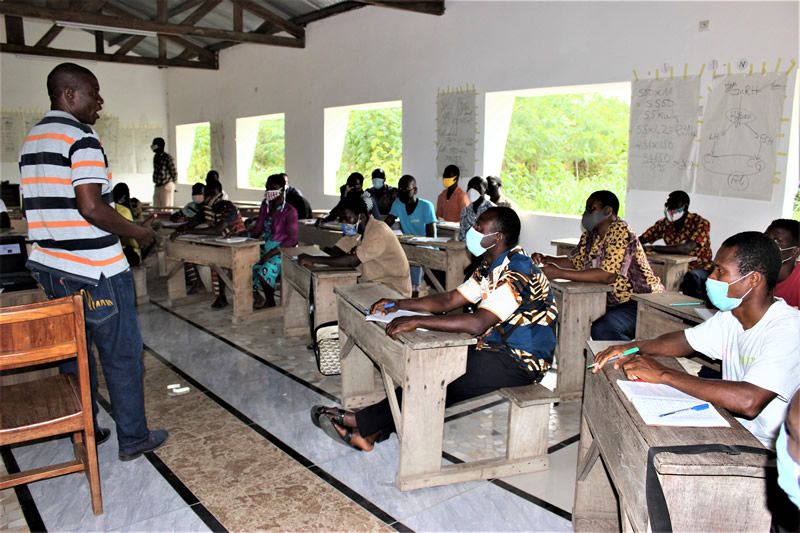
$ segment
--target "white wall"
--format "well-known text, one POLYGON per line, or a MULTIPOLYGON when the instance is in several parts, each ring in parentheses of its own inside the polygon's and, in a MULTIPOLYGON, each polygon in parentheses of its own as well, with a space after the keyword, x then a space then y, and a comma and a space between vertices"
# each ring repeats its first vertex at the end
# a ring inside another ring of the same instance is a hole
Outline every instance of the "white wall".
MULTIPOLYGON (((474 2, 447 0, 445 16, 436 17, 370 6, 311 24, 307 30, 307 46, 301 50, 251 45, 239 45, 221 52, 219 72, 168 69, 170 128, 178 124, 223 120, 225 131, 223 182, 232 199, 259 200, 261 192, 235 189, 235 118, 281 112, 286 114, 286 169, 295 185, 302 189, 314 207, 330 207, 335 199, 322 193, 323 155, 323 112, 326 107, 392 100, 403 100, 403 172, 417 176, 421 195, 433 200, 442 188, 435 176, 435 101, 437 89, 473 83, 479 92, 630 81, 635 68, 641 74, 666 62, 677 65, 689 64, 690 71, 697 72, 702 64, 715 59, 721 64, 745 58, 758 65, 782 58, 785 66, 798 57, 798 4, 794 2, 474 2), (698 21, 710 20, 710 31, 698 32, 698 21)), ((716 248, 727 235, 746 229, 764 229, 770 220, 783 215, 789 199, 780 185, 769 202, 693 196, 692 209, 712 220, 712 242, 716 248)), ((528 251, 551 251, 550 238, 578 235, 578 218, 528 214, 523 217, 523 244, 528 251)), ((627 219, 639 233, 660 216, 666 194, 634 191, 627 196, 627 219)), ((793 160, 788 170, 793 192, 797 178, 796 130, 792 143, 793 160)), ((483 138, 479 138, 477 172, 483 173, 483 138)), ((179 200, 189 199, 188 186, 179 188, 179 200)), ((479 122, 483 122, 483 100, 481 96, 479 122)))
MULTIPOLYGON (((28 111, 39 110, 44 114, 50 107, 46 89, 46 77, 55 66, 63 62, 74 62, 86 67, 94 73, 98 80, 102 96, 105 100, 101 115, 107 114, 119 117, 121 126, 162 126, 168 144, 173 142, 172 129, 168 128, 166 71, 156 67, 28 56, 20 57, 14 54, 2 53, 0 57, 0 108, 7 111, 28 111)), ((152 173, 140 174, 124 174, 115 172, 114 161, 109 161, 114 183, 124 182, 128 184, 132 195, 143 201, 151 201, 153 196, 152 173)), ((74 48, 89 51, 94 51, 94 37, 83 30, 64 29, 51 45, 55 48, 74 48)), ((26 23, 24 28, 27 45, 33 45, 51 25, 37 22, 26 23)), ((3 162, 0 166, 0 177, 13 183, 20 183, 17 163, 3 162)), ((4 33, 4 25, 0 31, 4 33)), ((112 53, 115 48, 108 49, 112 53)))

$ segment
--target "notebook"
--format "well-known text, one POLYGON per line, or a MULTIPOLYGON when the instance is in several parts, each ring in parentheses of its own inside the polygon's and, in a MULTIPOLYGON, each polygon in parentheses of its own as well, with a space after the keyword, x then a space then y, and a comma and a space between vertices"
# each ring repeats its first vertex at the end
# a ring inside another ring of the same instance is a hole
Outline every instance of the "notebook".
POLYGON ((729 427, 730 425, 711 404, 707 409, 700 411, 688 410, 662 417, 659 415, 697 406, 708 403, 667 385, 617 380, 618 386, 634 406, 646 424, 651 425, 693 427, 729 427))

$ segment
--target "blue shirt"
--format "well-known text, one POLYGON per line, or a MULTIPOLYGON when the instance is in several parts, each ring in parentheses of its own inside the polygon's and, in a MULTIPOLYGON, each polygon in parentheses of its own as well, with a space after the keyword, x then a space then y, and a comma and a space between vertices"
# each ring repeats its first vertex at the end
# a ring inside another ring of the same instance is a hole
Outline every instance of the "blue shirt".
MULTIPOLYGON (((419 198, 413 212, 409 215, 406 209, 406 205, 397 198, 393 203, 389 215, 395 216, 400 222, 402 230, 405 234, 414 235, 426 236, 426 224, 435 223, 437 219, 435 214, 435 210, 432 202, 419 198)), ((436 226, 434 225, 434 236, 436 236, 436 226)))

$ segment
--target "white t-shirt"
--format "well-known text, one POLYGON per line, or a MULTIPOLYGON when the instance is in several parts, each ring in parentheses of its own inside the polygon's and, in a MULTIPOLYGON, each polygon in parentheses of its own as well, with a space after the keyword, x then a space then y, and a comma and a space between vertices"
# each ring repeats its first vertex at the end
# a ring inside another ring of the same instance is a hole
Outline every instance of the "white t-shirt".
POLYGON ((0 213, 7 212, 7 208, 6 205, 3 200, 0 200, 0 213))
POLYGON ((774 450, 777 433, 786 415, 789 401, 800 386, 800 311, 788 305, 779 298, 769 308, 759 322, 746 331, 730 311, 717 313, 705 322, 684 332, 687 340, 693 349, 721 361, 723 380, 747 382, 778 394, 755 419, 749 420, 737 417, 740 423, 752 433, 767 447, 774 450))

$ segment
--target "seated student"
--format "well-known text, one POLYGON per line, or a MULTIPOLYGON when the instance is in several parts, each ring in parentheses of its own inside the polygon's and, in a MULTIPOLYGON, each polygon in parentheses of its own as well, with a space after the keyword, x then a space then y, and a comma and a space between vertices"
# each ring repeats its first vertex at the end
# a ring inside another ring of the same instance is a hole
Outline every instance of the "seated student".
POLYGON ((471 203, 462 209, 460 216, 460 228, 458 238, 459 241, 464 241, 467 231, 473 227, 479 215, 488 209, 496 205, 486 198, 487 184, 487 180, 479 176, 475 176, 468 182, 467 195, 468 199, 471 203))
MULTIPOLYGON (((193 218, 177 228, 169 237, 173 240, 188 230, 195 234, 217 235, 225 238, 235 236, 245 232, 244 224, 236 206, 232 203, 222 199, 222 187, 220 182, 211 180, 204 189, 204 201, 202 207, 193 218), (207 224, 207 228, 196 228, 201 224, 207 224)), ((211 270, 213 291, 216 297, 211 308, 222 308, 228 305, 224 285, 220 284, 219 275, 213 266, 211 270)), ((187 269, 187 275, 191 277, 191 273, 187 269)))
MULTIPOLYGON (((436 218, 433 204, 429 201, 417 197, 416 179, 410 175, 404 175, 399 179, 397 198, 394 202, 390 211, 385 220, 386 224, 390 227, 394 224, 395 220, 399 219, 401 228, 404 234, 437 237, 436 218)), ((418 266, 410 266, 412 290, 412 297, 416 298, 419 294, 423 273, 422 267, 418 266)))
POLYGON ((289 185, 289 178, 286 173, 282 173, 286 183, 285 193, 286 197, 286 203, 295 208, 299 219, 309 219, 313 217, 312 209, 308 200, 303 195, 301 191, 293 186, 289 185))
POLYGON ((330 251, 332 257, 315 257, 303 253, 297 258, 301 265, 306 266, 317 264, 357 268, 361 273, 360 282, 375 281, 387 285, 407 298, 411 295, 410 271, 407 258, 396 236, 384 222, 371 216, 366 204, 358 191, 351 191, 339 204, 338 214, 344 235, 330 251))
MULTIPOLYGON (((386 334, 395 339, 399 333, 421 328, 438 331, 469 333, 479 338, 478 344, 469 346, 465 374, 448 385, 445 399, 448 405, 503 388, 528 385, 540 381, 550 367, 556 342, 553 326, 557 319, 557 311, 548 280, 518 245, 520 226, 519 218, 512 209, 496 207, 488 210, 481 215, 467 237, 467 246, 474 255, 482 257, 481 265, 470 278, 455 290, 431 295, 418 299, 391 300, 383 299, 373 304, 371 311, 391 312, 402 309, 440 313, 459 308, 471 303, 480 305, 474 314, 462 314, 403 317, 394 319, 386 328, 386 334), (384 306, 395 303, 390 310, 384 306)), ((366 451, 371 450, 377 440, 385 440, 395 428, 388 400, 384 400, 355 413, 332 407, 315 406, 311 412, 312 420, 334 439, 366 451)), ((399 401, 401 389, 396 389, 399 401)))
MULTIPOLYGON (((112 189, 112 193, 115 204, 115 210, 126 219, 133 222, 134 220, 130 203, 130 192, 128 186, 124 183, 119 183, 112 189)), ((128 237, 120 237, 120 241, 123 248, 123 252, 130 266, 133 267, 138 266, 141 262, 141 252, 138 243, 135 239, 128 237)), ((153 214, 148 220, 154 218, 153 214)))
POLYGON ((787 219, 777 219, 772 221, 765 233, 776 242, 780 250, 782 258, 782 263, 774 293, 776 297, 783 298, 789 306, 800 307, 800 268, 796 268, 798 256, 800 252, 800 222, 787 219))
POLYGON ((364 178, 362 174, 355 172, 349 175, 345 184, 340 187, 340 201, 326 216, 317 220, 314 224, 318 227, 322 224, 340 218, 339 211, 346 196, 352 193, 359 195, 364 200, 371 215, 377 220, 381 220, 382 218, 376 203, 372 197, 368 192, 363 190, 363 184, 364 178))
POLYGON ((689 270, 685 275, 681 285, 681 291, 686 295, 705 300, 705 281, 713 267, 710 240, 710 222, 697 214, 689 212, 690 199, 687 193, 679 190, 670 193, 664 205, 664 218, 660 219, 639 237, 646 251, 669 254, 679 254, 695 256, 697 259, 689 264, 689 270), (664 239, 665 245, 650 245, 660 239, 664 239))
POLYGON ((500 178, 495 176, 487 176, 487 183, 488 186, 487 191, 489 198, 495 205, 503 207, 508 207, 515 210, 518 214, 521 210, 520 207, 512 200, 504 195, 501 191, 502 186, 502 182, 500 178))
POLYGON ((664 383, 693 396, 733 412, 739 421, 767 447, 773 450, 780 425, 785 418, 788 402, 800 386, 800 312, 773 296, 781 261, 777 245, 761 232, 743 232, 730 237, 724 242, 714 258, 714 267, 706 283, 708 297, 720 311, 704 322, 690 329, 668 333, 653 339, 613 346, 596 355, 593 372, 597 372, 609 358, 635 346, 642 356, 632 360, 630 355, 615 361, 615 369, 621 366, 630 380, 633 376, 650 383, 664 383), (647 355, 678 357, 690 355, 694 350, 721 361, 723 375, 721 380, 707 380, 682 371, 667 369, 647 355))
POLYGON ((387 184, 385 173, 381 168, 375 168, 372 173, 372 187, 367 190, 377 205, 379 211, 382 216, 388 215, 394 203, 398 196, 398 189, 387 184))
POLYGON ((285 185, 285 177, 281 174, 274 174, 268 177, 266 184, 266 190, 256 222, 249 232, 249 237, 264 239, 260 261, 253 266, 254 309, 276 306, 274 298, 274 288, 281 271, 281 263, 280 248, 289 248, 297 245, 298 225, 298 218, 296 210, 286 202, 285 185), (263 291, 263 297, 259 291, 263 291))
POLYGON ((460 219, 461 212, 470 202, 465 192, 458 186, 458 182, 460 175, 460 169, 455 165, 448 165, 444 170, 442 178, 444 189, 437 198, 436 209, 437 220, 458 223, 460 219))
POLYGON ((778 484, 796 507, 800 508, 800 392, 796 392, 790 402, 785 420, 780 429, 776 444, 778 479, 778 484))
POLYGON ((204 198, 204 185, 201 183, 195 183, 192 187, 192 200, 181 209, 174 212, 170 215, 170 220, 173 222, 183 222, 194 217, 201 208, 204 198))
POLYGON ((631 340, 635 336, 637 305, 632 298, 633 294, 665 292, 659 279, 652 271, 643 249, 631 227, 623 220, 617 217, 619 202, 614 192, 602 190, 592 193, 587 200, 581 226, 586 230, 582 235, 578 245, 568 256, 556 257, 535 253, 531 256, 537 264, 544 264, 542 270, 550 280, 557 278, 572 280, 611 284, 613 290, 607 295, 606 314, 592 324, 591 337, 595 340, 631 340))
MULTIPOLYGON (((206 185, 210 183, 211 181, 215 181, 221 184, 219 172, 213 169, 208 171, 206 178, 206 185)), ((230 199, 224 189, 222 191, 222 200, 228 201, 230 199)))
POLYGON ((0 200, 0 228, 11 228, 11 223, 10 219, 6 205, 3 200, 0 200))

